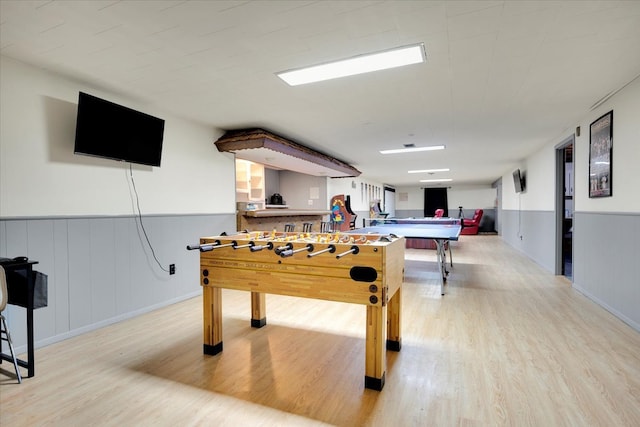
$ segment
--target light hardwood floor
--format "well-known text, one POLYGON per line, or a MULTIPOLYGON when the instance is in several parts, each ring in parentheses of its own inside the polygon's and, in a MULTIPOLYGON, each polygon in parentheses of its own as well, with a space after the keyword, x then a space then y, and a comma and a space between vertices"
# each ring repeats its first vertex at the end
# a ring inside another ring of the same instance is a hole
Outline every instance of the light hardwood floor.
POLYGON ((363 306, 267 295, 267 327, 260 329, 250 328, 250 295, 237 291, 223 291, 224 351, 216 357, 202 355, 202 299, 196 298, 47 347, 36 350, 36 376, 18 385, 11 374, 11 365, 4 361, 0 374, 0 426, 201 426, 287 426, 291 425, 388 426, 640 426, 640 334, 574 290, 566 279, 551 275, 503 243, 498 236, 464 236, 454 249, 454 265, 444 298, 439 295, 433 250, 407 250, 402 318, 403 346, 399 353, 389 352, 386 385, 382 392, 364 389, 364 338, 365 310, 363 306))

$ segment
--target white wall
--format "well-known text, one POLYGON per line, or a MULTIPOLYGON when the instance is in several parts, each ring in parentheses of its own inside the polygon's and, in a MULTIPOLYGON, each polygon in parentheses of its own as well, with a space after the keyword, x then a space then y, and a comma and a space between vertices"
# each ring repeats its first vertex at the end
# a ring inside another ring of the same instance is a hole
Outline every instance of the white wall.
POLYGON ((453 186, 448 192, 449 215, 452 215, 457 212, 457 207, 462 205, 465 210, 483 209, 496 207, 496 189, 491 187, 490 185, 476 185, 474 186, 453 186))
POLYGON ((408 187, 400 186, 396 188, 396 211, 411 210, 422 210, 424 207, 424 190, 419 187, 408 187))
MULTIPOLYGON (((0 257, 26 256, 38 261, 37 270, 48 275, 48 306, 34 311, 36 348, 200 294, 199 254, 184 250, 187 244, 196 243, 199 237, 235 229, 235 187, 234 160, 232 155, 218 153, 213 143, 221 131, 186 121, 136 101, 0 56, 0 257), (165 133, 161 168, 134 165, 133 170, 146 230, 158 260, 157 265, 136 215, 128 168, 123 162, 73 155, 78 94, 80 90, 165 119, 165 133), (176 274, 168 275, 168 264, 176 265, 176 274)), ((12 337, 19 353, 26 349, 26 328, 23 308, 10 305, 5 312, 12 327, 12 337)))
MULTIPOLYGON (((496 189, 488 185, 460 185, 449 187, 447 193, 450 216, 457 216, 457 212, 458 206, 463 206, 465 210, 469 210, 481 208, 491 208, 495 207, 496 201, 496 189)), ((396 210, 418 210, 422 211, 424 208, 424 189, 418 186, 413 186, 409 187, 396 187, 396 210), (401 200, 406 197, 407 200, 401 200)))
POLYGON ((219 153, 213 143, 222 131, 186 121, 129 98, 84 85, 4 57, 0 57, 0 218, 15 217, 97 215, 125 215, 134 213, 129 186, 128 163, 77 155, 73 155, 78 96, 78 91, 84 91, 137 110, 165 119, 165 129, 161 168, 134 165, 133 172, 143 214, 190 213, 216 213, 233 212, 235 208, 234 163, 232 156, 219 153))
MULTIPOLYGON (((384 185, 379 182, 360 177, 354 178, 329 178, 327 185, 327 193, 329 199, 336 195, 342 194, 351 196, 351 206, 352 210, 361 216, 369 212, 370 206, 370 202, 374 199, 380 199, 381 203, 384 196, 384 185)), ((330 200, 327 200, 327 207, 329 207, 330 200)))
POLYGON ((582 127, 581 136, 576 138, 576 145, 574 153, 575 177, 575 190, 574 199, 576 211, 596 212, 640 212, 640 78, 596 110, 577 125, 582 127), (596 198, 588 198, 589 170, 589 127, 592 122, 604 114, 613 109, 613 147, 611 185, 612 189, 612 197, 596 198))
POLYGON ((547 145, 514 168, 502 177, 503 183, 503 191, 502 208, 509 210, 553 210, 555 205, 555 152, 554 148, 557 143, 547 145), (518 168, 525 176, 525 191, 521 193, 516 193, 513 180, 512 171, 518 168))
POLYGON ((503 174, 503 208, 517 210, 520 196, 520 209, 533 211, 540 210, 555 210, 555 146, 572 133, 575 127, 581 126, 581 135, 575 137, 574 158, 574 170, 575 178, 574 197, 575 211, 592 212, 640 212, 640 177, 638 170, 640 155, 640 78, 604 105, 593 111, 581 121, 570 128, 571 130, 545 145, 542 149, 528 158, 518 167, 526 173, 526 191, 519 196, 514 191, 511 170, 503 174), (588 198, 589 170, 589 125, 597 118, 613 109, 613 131, 612 184, 612 197, 596 198, 588 198))
POLYGON ((577 126, 581 126, 581 136, 575 138, 574 155, 574 166, 573 269, 573 287, 640 331, 640 288, 637 281, 640 276, 640 239, 640 177, 638 165, 640 158, 640 79, 635 80, 596 110, 590 112, 580 121, 569 126, 567 131, 548 143, 539 151, 523 161, 520 167, 527 175, 526 192, 516 195, 513 186, 511 171, 506 171, 503 177, 502 205, 504 210, 501 219, 503 239, 523 252, 549 271, 554 271, 560 248, 556 248, 555 165, 556 146, 571 136, 577 126), (592 122, 609 111, 613 111, 613 149, 611 182, 612 197, 589 198, 589 127, 592 122))
POLYGON ((328 202, 326 177, 321 177, 304 174, 296 172, 283 170, 279 172, 279 190, 286 204, 292 209, 315 209, 322 210, 327 209, 328 202))

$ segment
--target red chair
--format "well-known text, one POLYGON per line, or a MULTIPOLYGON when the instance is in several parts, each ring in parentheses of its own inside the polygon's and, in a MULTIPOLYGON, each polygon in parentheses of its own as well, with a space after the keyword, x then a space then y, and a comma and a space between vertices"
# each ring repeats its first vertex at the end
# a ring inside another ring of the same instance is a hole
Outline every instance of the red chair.
POLYGON ((479 230, 479 226, 483 215, 483 209, 477 209, 474 214, 473 219, 463 219, 463 227, 461 233, 463 235, 477 235, 479 230))
POLYGON ((444 209, 436 209, 434 217, 440 218, 438 217, 443 217, 444 213, 444 209))

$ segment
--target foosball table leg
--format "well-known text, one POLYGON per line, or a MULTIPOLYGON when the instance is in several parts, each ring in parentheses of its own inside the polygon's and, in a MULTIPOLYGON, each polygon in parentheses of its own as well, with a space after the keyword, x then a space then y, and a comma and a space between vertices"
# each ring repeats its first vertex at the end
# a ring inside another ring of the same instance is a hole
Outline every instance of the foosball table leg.
POLYGON ((204 354, 215 355, 221 352, 223 348, 222 335, 222 304, 221 289, 209 286, 203 286, 203 313, 204 339, 203 350, 204 354))
POLYGON ((260 328, 266 325, 266 307, 265 294, 257 292, 251 292, 251 326, 255 328, 260 328))
POLYGON ((381 391, 384 386, 386 369, 386 357, 387 307, 367 306, 366 344, 365 355, 365 388, 381 391))
POLYGON ((401 308, 402 290, 400 287, 388 302, 387 309, 388 322, 387 335, 387 341, 386 346, 388 350, 396 351, 400 351, 401 347, 401 308))

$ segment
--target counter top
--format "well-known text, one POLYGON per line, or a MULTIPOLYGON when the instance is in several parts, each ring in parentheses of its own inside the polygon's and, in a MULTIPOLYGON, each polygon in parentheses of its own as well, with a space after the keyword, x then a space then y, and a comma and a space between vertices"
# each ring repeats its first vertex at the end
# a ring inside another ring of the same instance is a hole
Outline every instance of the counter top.
POLYGON ((239 211, 240 214, 247 217, 267 217, 290 216, 303 216, 307 215, 312 216, 317 216, 328 215, 332 212, 329 210, 319 210, 297 209, 266 209, 262 210, 255 210, 239 211))

